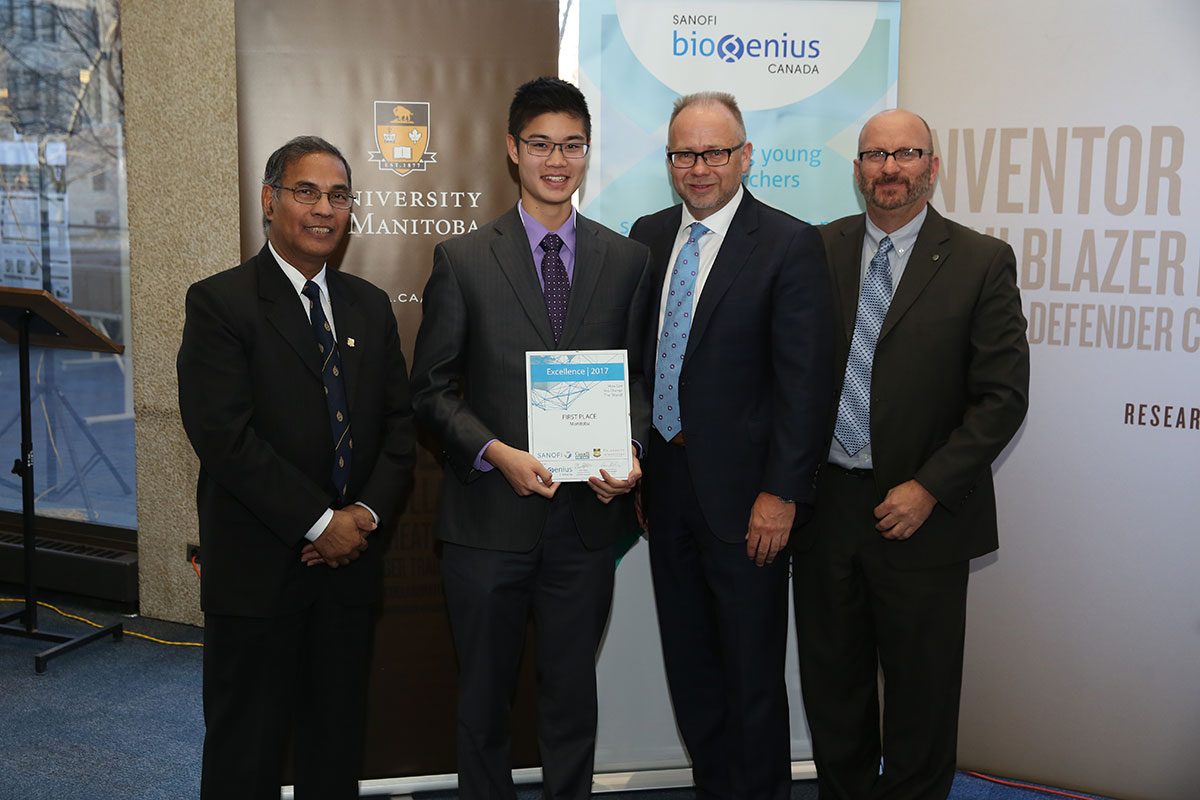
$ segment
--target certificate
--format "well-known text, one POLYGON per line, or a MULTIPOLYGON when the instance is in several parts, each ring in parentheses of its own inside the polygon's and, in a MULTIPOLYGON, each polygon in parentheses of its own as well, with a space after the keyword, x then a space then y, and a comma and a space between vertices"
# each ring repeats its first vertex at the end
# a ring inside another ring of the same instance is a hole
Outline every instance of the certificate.
POLYGON ((529 450, 552 474, 555 482, 579 482, 600 474, 601 468, 618 479, 624 479, 632 469, 632 450, 627 359, 627 351, 621 350, 526 352, 526 381, 528 405, 529 450))

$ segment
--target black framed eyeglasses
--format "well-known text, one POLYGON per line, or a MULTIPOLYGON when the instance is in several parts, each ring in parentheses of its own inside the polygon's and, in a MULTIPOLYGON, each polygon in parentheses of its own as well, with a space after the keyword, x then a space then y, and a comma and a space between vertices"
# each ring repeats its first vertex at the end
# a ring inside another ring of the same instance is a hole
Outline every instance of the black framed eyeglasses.
POLYGON ((590 145, 584 142, 555 142, 547 140, 531 140, 515 137, 525 145, 526 152, 532 156, 540 158, 549 158, 556 148, 560 150, 565 158, 578 159, 585 157, 589 149, 590 145))
POLYGON ((347 210, 351 208, 354 202, 354 197, 352 193, 346 190, 334 190, 327 192, 323 192, 314 187, 304 185, 293 187, 284 186, 277 184, 271 184, 272 188, 290 191, 297 202, 306 205, 316 205, 323 195, 327 196, 331 207, 341 210, 347 210))
POLYGON ((868 150, 860 152, 858 156, 860 163, 864 163, 879 166, 883 165, 889 157, 893 157, 897 164, 903 165, 915 163, 925 155, 931 153, 931 150, 916 148, 902 148, 891 152, 880 150, 868 150))
POLYGON ((688 169, 694 166, 699 156, 707 166, 714 167, 723 166, 729 163, 732 153, 744 146, 745 142, 728 148, 711 149, 704 151, 667 151, 667 157, 672 166, 679 169, 688 169))

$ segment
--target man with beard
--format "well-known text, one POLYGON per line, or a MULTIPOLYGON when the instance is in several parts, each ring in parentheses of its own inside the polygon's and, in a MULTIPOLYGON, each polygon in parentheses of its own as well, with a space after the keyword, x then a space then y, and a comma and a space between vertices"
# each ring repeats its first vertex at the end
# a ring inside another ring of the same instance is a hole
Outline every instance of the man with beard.
POLYGON ((946 220, 927 203, 939 166, 928 125, 915 114, 895 109, 873 116, 862 129, 854 171, 867 211, 822 227, 834 293, 835 370, 840 382, 831 419, 829 462, 818 476, 815 519, 794 537, 796 610, 804 702, 812 734, 821 800, 941 800, 947 797, 954 774, 969 560, 997 549, 997 528, 991 465, 1017 431, 1026 413, 1029 364, 1013 251, 1006 243, 946 220), (881 725, 877 676, 882 671, 884 693, 881 725))

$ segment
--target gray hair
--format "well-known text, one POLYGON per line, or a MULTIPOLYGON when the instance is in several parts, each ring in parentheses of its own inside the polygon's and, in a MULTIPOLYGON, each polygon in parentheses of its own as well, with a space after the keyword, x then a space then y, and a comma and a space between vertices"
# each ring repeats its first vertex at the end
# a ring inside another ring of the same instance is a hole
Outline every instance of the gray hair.
MULTIPOLYGON (((262 183, 272 188, 272 198, 279 199, 279 187, 288 166, 304 156, 316 153, 324 153, 337 157, 342 163, 346 173, 348 185, 351 181, 351 169, 347 161, 339 149, 324 139, 313 135, 303 135, 291 139, 271 154, 267 160, 262 183)), ((264 234, 269 235, 270 223, 264 212, 262 219, 264 234)))
POLYGON ((669 126, 674 123, 677 116, 685 109, 694 105, 720 105, 727 109, 735 120, 739 132, 739 136, 744 142, 747 137, 743 116, 735 97, 731 93, 714 91, 703 91, 682 96, 676 99, 669 122, 669 126))

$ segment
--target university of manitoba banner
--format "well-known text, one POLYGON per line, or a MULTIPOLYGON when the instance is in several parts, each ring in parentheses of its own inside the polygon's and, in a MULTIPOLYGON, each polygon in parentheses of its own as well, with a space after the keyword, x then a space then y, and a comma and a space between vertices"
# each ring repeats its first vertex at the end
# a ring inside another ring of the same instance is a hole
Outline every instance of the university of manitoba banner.
MULTIPOLYGON (((340 268, 373 281, 392 297, 408 362, 421 317, 421 296, 436 243, 481 226, 511 206, 519 193, 504 150, 507 112, 514 88, 528 79, 557 72, 558 0, 508 0, 500 4, 471 0, 347 0, 334 4, 295 3, 290 0, 243 0, 236 5, 241 187, 242 255, 254 254, 263 244, 259 195, 264 163, 271 152, 292 136, 315 133, 340 147, 350 164, 356 197, 348 246, 335 257, 340 268)), ((369 714, 367 778, 454 772, 455 665, 432 534, 440 471, 427 440, 420 449, 415 491, 388 545, 384 604, 376 631, 369 714)), ((522 701, 515 716, 517 766, 534 766, 537 760, 529 703, 522 701)))

